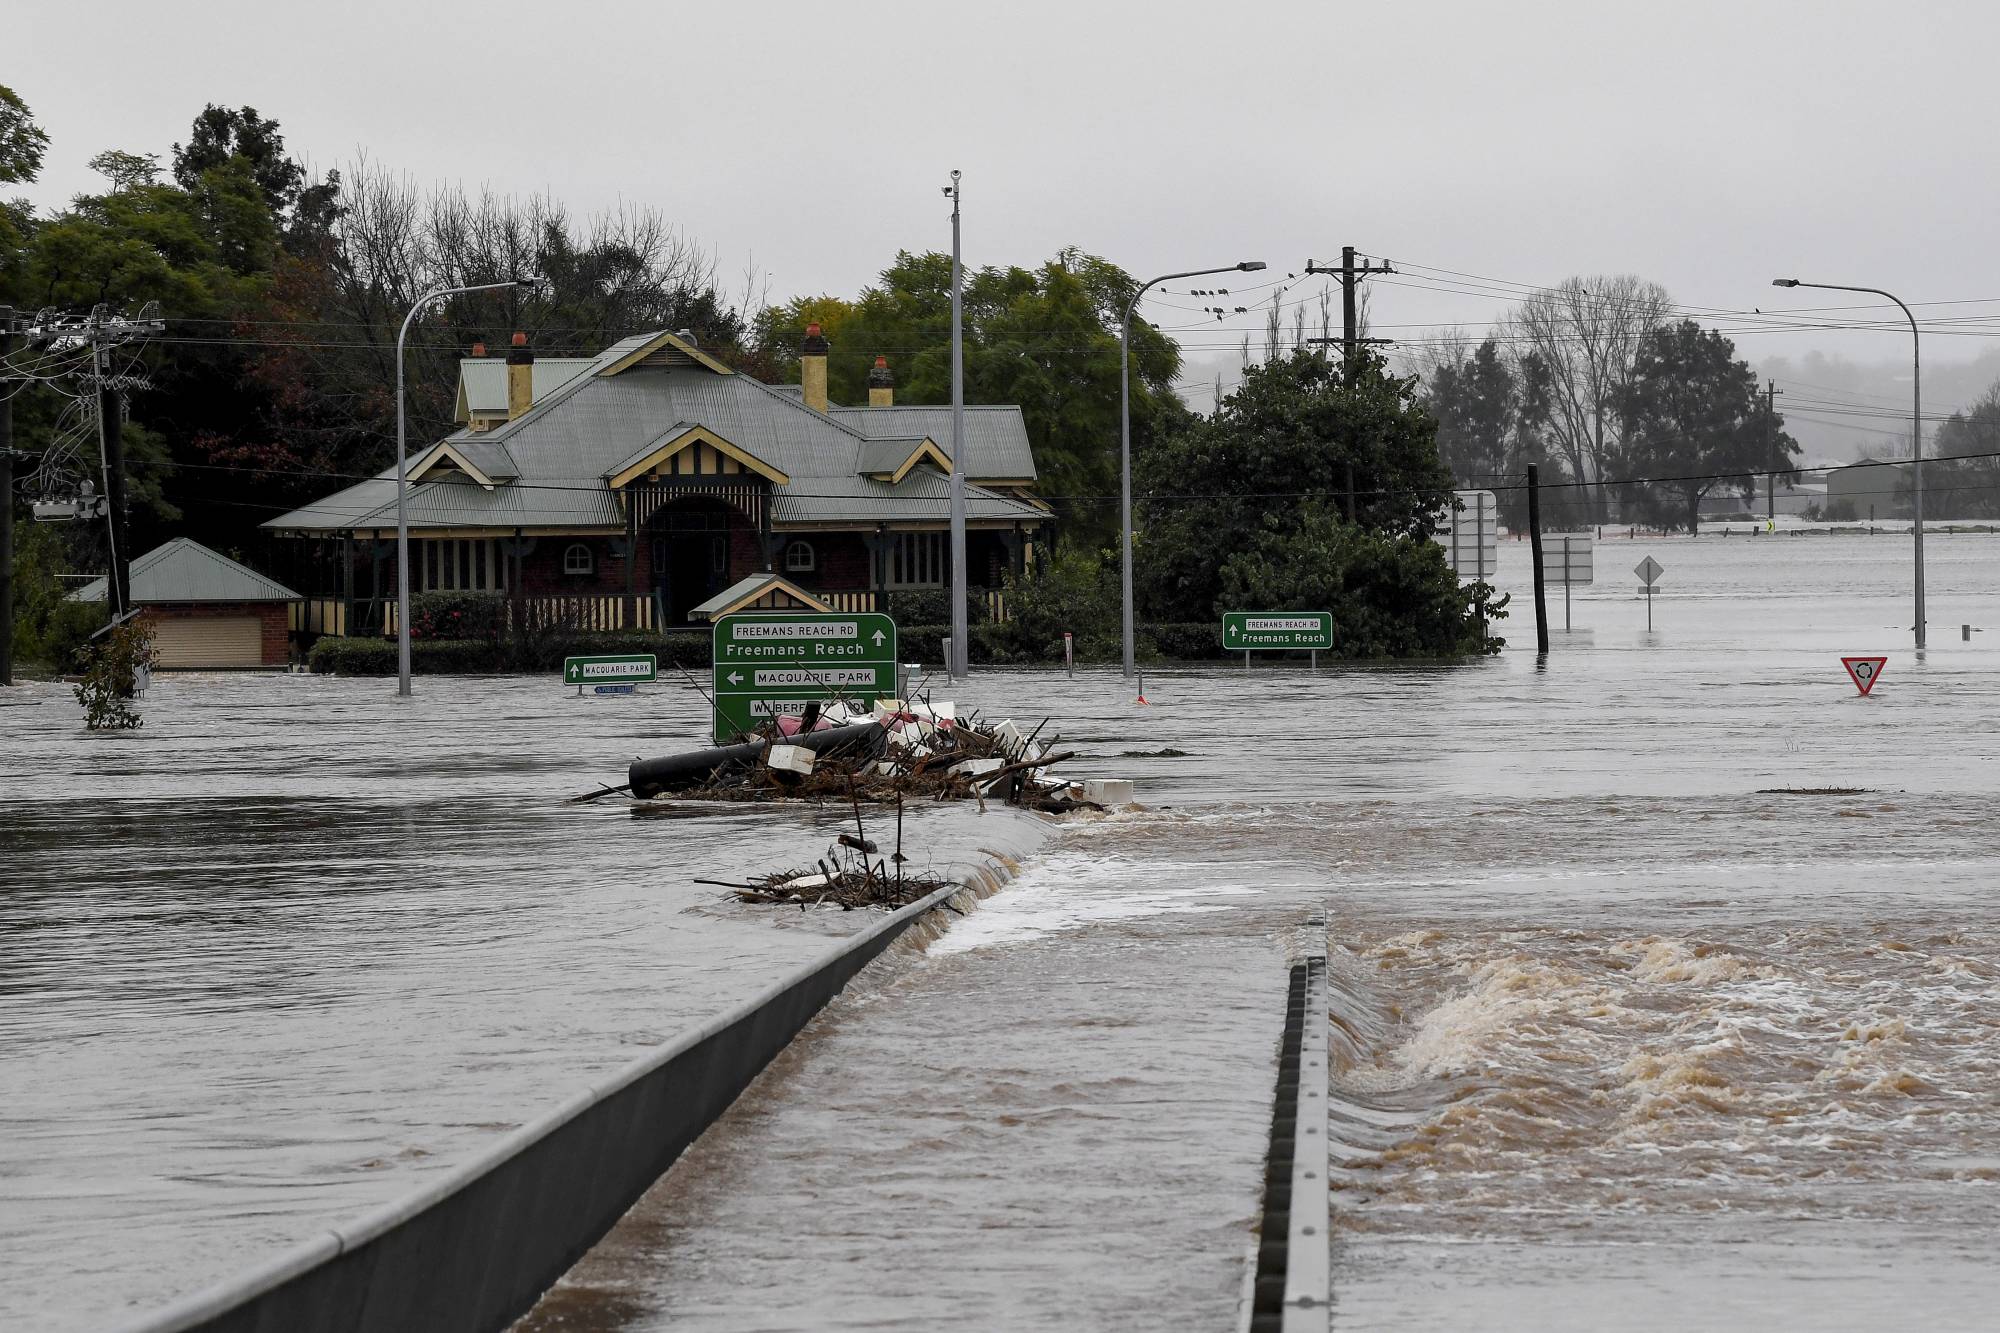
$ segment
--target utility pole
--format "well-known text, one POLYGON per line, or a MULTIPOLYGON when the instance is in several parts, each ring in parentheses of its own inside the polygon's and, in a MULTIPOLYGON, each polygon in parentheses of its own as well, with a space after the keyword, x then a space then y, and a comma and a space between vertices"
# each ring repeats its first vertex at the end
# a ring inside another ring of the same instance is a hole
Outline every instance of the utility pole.
POLYGON ((1549 638, 1545 592, 1545 569, 1540 518, 1538 465, 1530 464, 1527 468, 1528 516, 1531 538, 1534 600, 1537 620, 1538 658, 1545 659, 1549 651, 1549 638))
MULTIPOLYGON (((6 376, 0 373, 0 686, 12 686, 14 523, 14 453, 12 449, 11 422, 12 403, 6 376)), ((4 360, 11 350, 16 329, 14 309, 0 304, 0 371, 4 373, 4 360)))
POLYGON ((91 339, 96 387, 100 457, 106 489, 109 560, 107 582, 112 621, 119 621, 130 611, 128 497, 124 473, 122 441, 123 405, 110 373, 110 347, 105 336, 109 322, 101 306, 92 312, 91 339))
POLYGON ((1373 263, 1363 256, 1359 265, 1354 247, 1346 244, 1343 248, 1340 268, 1319 266, 1309 259, 1306 269, 1307 274, 1324 274, 1338 277, 1342 283, 1343 333, 1343 366, 1347 375, 1352 376, 1359 347, 1365 344, 1387 343, 1393 340, 1361 338, 1358 324, 1358 284, 1365 277, 1397 272, 1387 262, 1373 263))
POLYGON ((1779 456, 1775 418, 1775 397, 1780 391, 1776 388, 1774 380, 1767 379, 1765 410, 1768 440, 1773 470, 1767 477, 1767 521, 1775 523, 1775 481, 1777 470, 1783 461, 1779 456))

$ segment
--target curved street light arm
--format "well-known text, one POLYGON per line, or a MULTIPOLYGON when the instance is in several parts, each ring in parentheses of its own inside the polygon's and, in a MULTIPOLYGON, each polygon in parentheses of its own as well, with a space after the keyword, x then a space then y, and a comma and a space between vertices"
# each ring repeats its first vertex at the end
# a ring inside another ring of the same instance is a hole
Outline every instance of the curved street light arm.
POLYGON ((1256 271, 1265 268, 1263 261, 1246 261, 1233 265, 1159 275, 1140 285, 1127 303, 1121 321, 1121 553, 1123 656, 1123 674, 1129 680, 1135 673, 1135 637, 1133 583, 1132 512, 1131 501, 1129 354, 1131 316, 1139 301, 1150 288, 1165 281, 1239 271, 1256 271))
POLYGON ((398 696, 407 698, 411 693, 411 669, 408 538, 406 507, 407 480, 405 343, 409 327, 420 312, 434 302, 454 295, 507 288, 522 289, 532 288, 539 279, 519 278, 504 282, 436 288, 425 293, 416 300, 402 322, 397 339, 396 360, 397 467, 396 482, 397 542, 398 683, 398 696))
POLYGON ((1886 290, 1872 287, 1820 283, 1791 279, 1778 279, 1774 285, 1871 294, 1888 299, 1899 307, 1909 323, 1913 341, 1912 490, 1913 509, 1914 609, 1914 641, 1919 654, 1926 649, 1925 584, 1923 542, 1924 500, 1922 434, 1920 329, 1912 311, 1902 300, 1886 290))

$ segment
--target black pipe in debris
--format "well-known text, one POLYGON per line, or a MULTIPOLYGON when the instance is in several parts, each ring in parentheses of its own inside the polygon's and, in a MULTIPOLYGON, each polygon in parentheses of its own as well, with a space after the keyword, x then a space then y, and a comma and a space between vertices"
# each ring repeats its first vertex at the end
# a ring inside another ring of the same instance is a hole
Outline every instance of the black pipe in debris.
MULTIPOLYGON (((708 781, 719 769, 731 763, 754 763, 763 756, 767 742, 753 741, 653 759, 635 761, 628 769, 628 781, 634 796, 643 799, 665 792, 698 786, 708 781)), ((854 752, 878 755, 886 745, 886 733, 879 722, 870 721, 786 737, 781 743, 799 746, 820 754, 854 752)))

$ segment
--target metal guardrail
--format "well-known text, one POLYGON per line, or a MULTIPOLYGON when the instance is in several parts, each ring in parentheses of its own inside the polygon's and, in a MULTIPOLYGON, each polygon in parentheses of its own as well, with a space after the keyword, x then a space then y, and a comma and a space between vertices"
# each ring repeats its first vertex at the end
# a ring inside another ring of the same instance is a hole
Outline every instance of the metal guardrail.
POLYGON ((488 1333, 508 1327, 597 1242, 835 994, 904 931, 975 880, 998 882, 1012 871, 1003 853, 984 850, 964 881, 942 888, 843 943, 832 955, 676 1039, 512 1133, 486 1152, 411 1194, 241 1273, 121 1326, 125 1333, 368 1333, 418 1329, 431 1333, 488 1333))
POLYGON ((1325 1333, 1329 1329, 1331 1268, 1328 1123, 1327 960, 1321 953, 1292 966, 1265 1178, 1265 1202, 1246 1327, 1249 1333, 1325 1333))

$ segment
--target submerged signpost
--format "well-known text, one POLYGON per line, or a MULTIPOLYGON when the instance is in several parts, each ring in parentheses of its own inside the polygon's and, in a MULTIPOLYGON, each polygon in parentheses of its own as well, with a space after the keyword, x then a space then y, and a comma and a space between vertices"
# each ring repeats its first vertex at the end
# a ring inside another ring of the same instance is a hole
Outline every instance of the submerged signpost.
POLYGON ((1329 611, 1305 612, 1227 612, 1222 617, 1223 644, 1226 650, 1243 651, 1246 671, 1250 664, 1250 653, 1254 651, 1310 651, 1315 669, 1318 651, 1329 650, 1333 647, 1332 618, 1329 611))
POLYGON ((585 686, 595 687, 594 693, 631 693, 635 684, 656 682, 657 676, 657 657, 652 654, 624 654, 620 655, 574 656, 565 658, 562 682, 567 686, 575 686, 580 696, 585 686))
POLYGON ((1565 633, 1571 632, 1571 585, 1589 586, 1594 582, 1594 551, 1591 537, 1587 535, 1567 535, 1543 537, 1545 576, 1547 581, 1560 582, 1564 587, 1565 633))
POLYGON ((1641 590, 1647 597, 1648 632, 1652 632, 1652 600, 1659 578, 1666 571, 1654 557, 1647 556, 1633 570, 1643 584, 1641 590))
POLYGON ((748 734, 760 723, 775 717, 802 714, 810 702, 844 698, 867 703, 897 695, 897 635, 893 619, 880 613, 829 614, 747 613, 722 616, 715 621, 713 632, 714 739, 720 744, 748 734))

